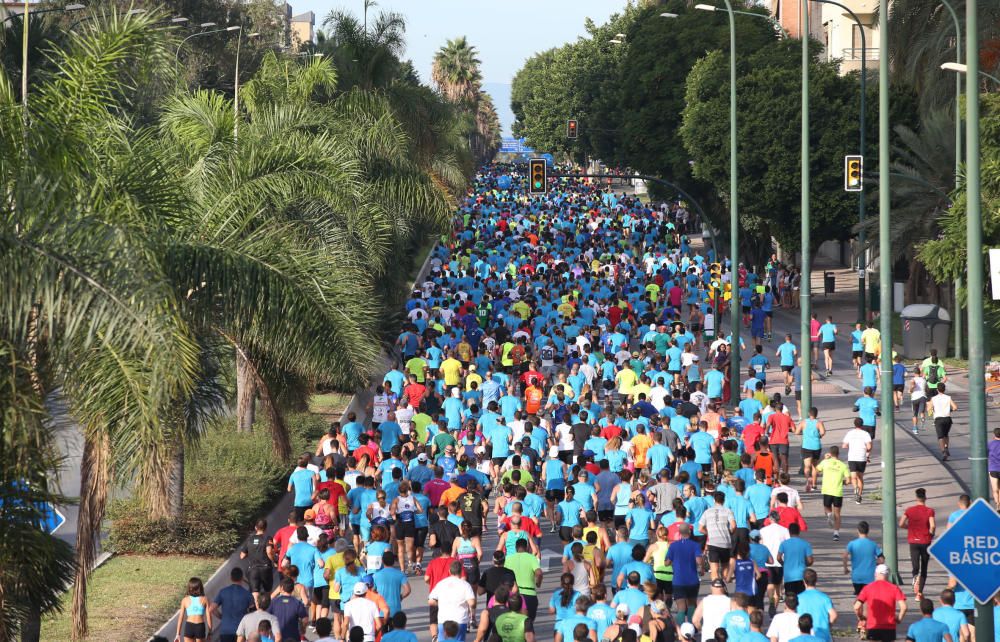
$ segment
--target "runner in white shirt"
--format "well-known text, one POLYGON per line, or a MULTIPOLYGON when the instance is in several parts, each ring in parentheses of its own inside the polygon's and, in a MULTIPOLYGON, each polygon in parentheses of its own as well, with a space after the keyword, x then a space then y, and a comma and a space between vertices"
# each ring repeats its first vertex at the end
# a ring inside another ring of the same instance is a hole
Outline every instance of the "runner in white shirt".
POLYGON ((353 593, 354 597, 346 602, 343 607, 344 616, 350 628, 356 626, 363 628, 365 642, 374 642, 376 633, 383 625, 382 619, 379 614, 379 610, 373 601, 366 599, 367 587, 363 581, 358 581, 354 587, 353 593))
POLYGON ((847 449, 847 458, 849 470, 851 474, 851 481, 855 490, 855 503, 861 504, 864 485, 864 475, 872 447, 871 435, 862 428, 862 418, 855 418, 854 427, 845 434, 842 445, 842 449, 847 449))
POLYGON ((787 642, 802 635, 798 625, 799 614, 797 612, 798 602, 796 594, 788 594, 785 599, 785 608, 783 612, 776 615, 772 618, 771 622, 766 634, 771 641, 783 642, 787 642))
POLYGON ((664 409, 666 406, 666 401, 671 395, 670 391, 662 385, 657 385, 650 389, 649 401, 659 411, 664 409))
POLYGON ((449 577, 441 580, 430 593, 428 597, 430 601, 436 604, 438 608, 438 639, 442 640, 446 639, 443 628, 444 622, 454 620, 460 627, 458 638, 465 639, 468 626, 476 605, 476 597, 470 584, 460 577, 463 571, 462 562, 454 561, 449 568, 449 577))
POLYGON ((410 435, 412 427, 412 419, 417 412, 410 406, 408 402, 404 402, 395 412, 395 418, 400 427, 402 435, 410 435))
POLYGON ((777 495, 783 492, 787 494, 788 498, 788 506, 795 508, 802 511, 802 503, 798 491, 788 485, 790 482, 790 478, 787 472, 782 472, 779 477, 780 485, 776 486, 772 489, 770 507, 773 509, 777 504, 777 495))
POLYGON ((926 388, 927 390, 926 380, 923 376, 920 365, 914 367, 913 373, 910 384, 910 388, 912 412, 912 430, 913 434, 918 434, 918 419, 921 428, 926 420, 926 388))
POLYGON ((383 387, 379 384, 376 388, 372 401, 371 410, 372 414, 371 419, 374 427, 381 423, 388 421, 388 417, 391 406, 388 395, 384 393, 383 387))
POLYGON ((789 530, 778 522, 775 513, 771 517, 771 523, 759 530, 760 542, 767 548, 771 555, 771 562, 766 565, 769 571, 769 578, 768 582, 771 589, 774 603, 780 602, 780 591, 782 583, 783 571, 782 565, 777 562, 778 556, 778 550, 782 542, 790 538, 789 530))
POLYGON ((952 427, 952 421, 951 412, 958 409, 952 398, 946 394, 946 383, 940 382, 937 388, 937 394, 929 399, 933 410, 935 430, 941 452, 942 461, 946 461, 950 457, 949 446, 949 434, 952 427))

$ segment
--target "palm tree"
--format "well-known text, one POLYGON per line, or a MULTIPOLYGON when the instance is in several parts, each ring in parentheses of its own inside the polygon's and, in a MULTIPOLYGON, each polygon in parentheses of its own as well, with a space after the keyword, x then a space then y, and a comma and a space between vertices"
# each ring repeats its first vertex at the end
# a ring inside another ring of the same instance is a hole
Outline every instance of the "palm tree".
POLYGON ((61 462, 52 429, 44 420, 45 412, 32 384, 32 368, 20 359, 14 345, 0 341, 0 361, 3 365, 0 381, 0 431, 5 436, 0 442, 0 523, 5 524, 0 543, 0 640, 38 640, 40 619, 43 614, 61 609, 61 593, 74 576, 74 552, 69 544, 43 532, 37 527, 41 518, 38 505, 65 502, 49 479, 51 471, 58 469, 61 462))
POLYGON ((432 79, 446 98, 455 103, 472 106, 478 101, 481 81, 480 64, 475 47, 470 45, 465 36, 450 40, 435 53, 432 68, 432 79))
POLYGON ((324 19, 325 37, 320 48, 338 71, 340 91, 347 91, 356 86, 366 90, 385 89, 398 77, 401 67, 400 57, 405 49, 405 21, 402 15, 394 12, 380 12, 370 26, 367 21, 367 12, 364 24, 349 12, 334 10, 324 19))
MULTIPOLYGON (((47 393, 63 394, 73 416, 81 425, 85 435, 74 605, 77 637, 86 634, 86 576, 93 561, 111 477, 115 474, 131 475, 140 461, 141 438, 158 433, 164 401, 190 391, 197 366, 195 343, 178 315, 179 303, 165 283, 156 248, 161 230, 150 222, 168 219, 173 208, 161 178, 150 172, 140 159, 110 154, 127 126, 120 116, 128 109, 134 78, 154 71, 166 55, 170 38, 149 26, 161 17, 155 12, 129 16, 111 12, 67 41, 63 48, 48 50, 55 71, 41 74, 31 88, 30 112, 25 119, 6 74, 0 75, 0 178, 5 196, 0 222, 0 272, 6 287, 0 301, 0 336, 31 369, 32 392, 39 406, 47 393), (110 456, 112 444, 123 445, 115 461, 110 456)), ((15 561, 34 570, 46 563, 40 556, 24 556, 15 561)))

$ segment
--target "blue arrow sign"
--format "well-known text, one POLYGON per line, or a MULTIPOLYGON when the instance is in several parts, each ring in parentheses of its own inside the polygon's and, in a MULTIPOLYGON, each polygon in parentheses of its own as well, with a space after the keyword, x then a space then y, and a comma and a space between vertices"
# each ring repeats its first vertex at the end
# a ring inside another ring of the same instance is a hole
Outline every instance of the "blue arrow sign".
POLYGON ((39 522, 39 526, 42 531, 49 534, 55 534, 66 522, 66 517, 53 505, 48 503, 38 505, 41 512, 41 518, 39 522))
POLYGON ((978 498, 971 507, 940 536, 930 546, 929 553, 940 563, 982 604, 988 603, 1000 588, 1000 516, 984 499, 978 498))

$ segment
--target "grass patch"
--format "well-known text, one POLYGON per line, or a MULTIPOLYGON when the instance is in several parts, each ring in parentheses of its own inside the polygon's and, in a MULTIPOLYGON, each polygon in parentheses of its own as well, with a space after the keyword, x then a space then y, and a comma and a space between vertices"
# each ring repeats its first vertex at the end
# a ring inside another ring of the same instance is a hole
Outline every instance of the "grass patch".
MULTIPOLYGON (((116 553, 157 555, 180 554, 211 556, 227 556, 249 531, 255 519, 266 513, 275 500, 285 492, 288 476, 294 468, 293 461, 283 462, 275 459, 268 427, 258 422, 252 433, 242 434, 235 431, 230 420, 215 423, 185 457, 185 514, 180 520, 163 519, 149 520, 135 498, 114 502, 109 513, 111 520, 109 548, 116 553)), ((328 429, 323 417, 307 413, 288 415, 286 420, 291 436, 293 458, 304 451, 313 451, 317 439, 328 429)))
POLYGON ((346 393, 331 392, 327 393, 312 395, 309 400, 309 412, 327 416, 334 415, 338 417, 346 409, 350 402, 353 395, 346 393))
MULTIPOLYGON (((158 556, 131 555, 114 557, 93 573, 87 590, 90 633, 90 639, 105 642, 143 642, 170 617, 178 607, 189 578, 195 576, 205 581, 221 563, 223 559, 183 556, 158 556)), ((66 596, 64 613, 49 615, 43 619, 41 630, 41 642, 62 642, 69 640, 72 626, 69 607, 73 598, 66 596)))

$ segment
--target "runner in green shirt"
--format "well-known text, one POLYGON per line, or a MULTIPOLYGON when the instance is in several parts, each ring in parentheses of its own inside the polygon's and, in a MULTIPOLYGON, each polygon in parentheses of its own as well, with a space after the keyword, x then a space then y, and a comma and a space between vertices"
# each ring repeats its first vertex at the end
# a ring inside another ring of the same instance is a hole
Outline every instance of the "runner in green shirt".
POLYGON ((527 539, 517 540, 515 553, 506 557, 504 566, 514 572, 518 592, 525 600, 529 619, 534 620, 538 606, 537 586, 541 583, 543 574, 540 565, 539 558, 535 555, 528 552, 528 544, 527 539))
POLYGON ((821 462, 815 467, 822 475, 821 493, 828 524, 834 529, 833 536, 834 541, 839 541, 839 533, 841 522, 841 511, 843 503, 843 489, 845 481, 850 477, 849 467, 843 462, 839 460, 839 447, 831 446, 821 462))

